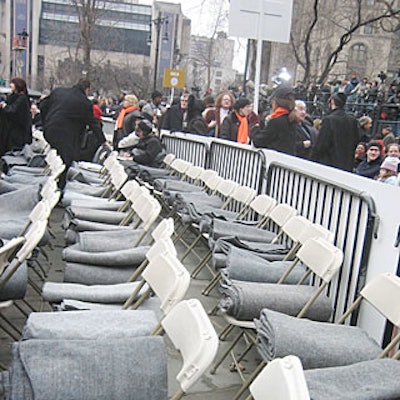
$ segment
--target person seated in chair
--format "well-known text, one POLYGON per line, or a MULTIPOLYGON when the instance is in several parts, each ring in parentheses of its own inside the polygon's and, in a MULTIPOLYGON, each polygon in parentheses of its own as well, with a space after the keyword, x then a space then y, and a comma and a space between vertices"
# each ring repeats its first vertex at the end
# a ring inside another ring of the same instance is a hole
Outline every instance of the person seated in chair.
POLYGON ((158 167, 162 161, 166 153, 162 146, 161 142, 158 136, 153 133, 153 126, 151 122, 146 119, 142 119, 136 126, 136 133, 139 138, 138 142, 130 148, 130 159, 140 164, 153 167, 158 167))

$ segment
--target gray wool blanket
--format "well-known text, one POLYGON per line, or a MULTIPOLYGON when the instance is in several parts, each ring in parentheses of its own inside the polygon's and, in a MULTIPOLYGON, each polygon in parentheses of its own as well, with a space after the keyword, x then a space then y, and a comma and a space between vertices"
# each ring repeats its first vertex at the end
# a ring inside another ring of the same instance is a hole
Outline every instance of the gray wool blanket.
POLYGON ((163 192, 164 190, 176 192, 197 192, 202 190, 202 187, 198 185, 192 183, 186 182, 180 180, 172 179, 166 178, 168 179, 158 179, 154 180, 153 184, 154 188, 160 192, 163 192))
POLYGON ((148 336, 142 337, 118 339, 78 340, 28 340, 14 343, 10 377, 11 391, 11 400, 108 400, 112 399, 125 400, 165 400, 167 396, 167 368, 165 346, 161 337, 148 336))
POLYGON ((30 314, 25 324, 22 336, 22 340, 34 339, 59 340, 94 340, 110 338, 126 338, 150 335, 157 325, 158 322, 155 315, 152 311, 147 311, 137 310, 133 311, 121 310, 98 310, 96 311, 72 311, 67 313, 63 312, 35 312, 30 314))
POLYGON ((257 228, 255 222, 237 221, 236 222, 226 221, 218 219, 213 219, 210 231, 210 236, 215 242, 218 238, 227 237, 235 237, 241 240, 245 240, 257 242, 269 243, 276 237, 276 233, 268 231, 263 229, 257 228))
MULTIPOLYGON (((90 252, 114 251, 132 248, 139 237, 143 234, 144 230, 140 228, 138 229, 124 229, 109 231, 87 231, 78 233, 79 250, 90 252)), ((146 236, 142 243, 148 243, 150 239, 146 236)))
MULTIPOLYGON (((42 289, 42 299, 51 303, 59 303, 65 299, 73 299, 83 301, 102 303, 124 303, 137 287, 138 282, 109 285, 95 285, 89 286, 70 283, 45 282, 42 289)), ((139 296, 146 290, 147 286, 145 285, 138 295, 139 296)))
MULTIPOLYGON (((26 261, 19 266, 15 272, 11 277, 0 290, 0 301, 15 300, 19 300, 24 299, 26 293, 28 280, 28 271, 26 261)), ((7 274, 12 265, 9 265, 5 270, 0 278, 0 282, 4 280, 4 278, 7 274)))
POLYGON ((317 369, 304 372, 311 399, 316 400, 330 400, 334 399, 347 400, 400 400, 400 361, 391 359, 380 359, 376 360, 366 361, 347 366, 331 368, 317 369))
MULTIPOLYGON (((112 311, 121 310, 123 303, 113 303, 109 304, 99 303, 86 302, 77 300, 66 299, 55 307, 59 310, 64 311, 91 310, 95 311, 104 310, 112 311)), ((140 306, 140 310, 145 311, 150 311, 154 313, 158 321, 162 318, 163 314, 160 308, 161 303, 158 297, 154 296, 146 299, 140 306)))
MULTIPOLYGON (((291 261, 268 261, 251 253, 246 250, 239 249, 235 247, 231 247, 230 251, 227 258, 226 268, 221 269, 221 273, 229 280, 259 282, 272 283, 276 283, 292 263, 291 261)), ((306 269, 299 262, 285 280, 284 284, 297 284, 306 271, 306 269)))
POLYGON ((66 248, 62 252, 62 256, 63 260, 69 262, 93 265, 113 267, 114 266, 136 267, 140 265, 145 258, 150 246, 145 246, 115 251, 109 251, 105 248, 103 252, 94 252, 82 251, 76 244, 66 248))
MULTIPOLYGON (((97 196, 76 192, 71 190, 67 191, 64 188, 62 200, 62 205, 65 207, 70 206, 74 201, 79 200, 84 200, 89 202, 93 200, 94 198, 94 201, 98 200, 103 199, 100 194, 97 196)), ((104 188, 101 190, 104 191, 104 188)))
POLYGON ((0 371, 0 400, 9 400, 10 398, 10 375, 9 371, 0 371))
POLYGON ((76 181, 67 181, 66 185, 64 189, 64 192, 76 192, 76 193, 88 195, 97 197, 101 197, 101 196, 105 189, 105 186, 97 184, 89 184, 76 181))
POLYGON ((2 179, 0 179, 0 196, 3 194, 17 190, 19 188, 17 185, 10 183, 7 182, 2 179))
POLYGON ((4 178, 7 182, 17 184, 21 184, 29 186, 41 184, 45 183, 48 179, 48 176, 43 175, 39 174, 37 175, 25 173, 16 173, 12 175, 6 175, 4 178))
POLYGON ((109 285, 123 283, 127 282, 135 270, 136 267, 99 266, 93 265, 74 263, 66 263, 64 269, 64 282, 88 285, 109 285))
POLYGON ((105 198, 92 197, 89 199, 78 199, 72 200, 70 206, 73 207, 90 208, 100 210, 107 210, 116 211, 123 205, 125 201, 105 198))
POLYGON ((322 322, 318 322, 303 318, 297 318, 267 309, 262 309, 259 319, 255 321, 257 329, 257 338, 256 343, 258 351, 265 361, 283 357, 287 355, 296 355, 301 359, 304 369, 322 368, 354 364, 358 362, 377 358, 382 350, 378 344, 364 331, 358 327, 322 322))
MULTIPOLYGON (((169 204, 173 206, 176 211, 187 212, 186 209, 189 204, 195 204, 200 207, 207 207, 220 208, 224 202, 218 196, 212 195, 208 195, 207 193, 199 191, 200 192, 170 192, 170 198, 171 200, 169 204)), ((165 200, 165 194, 163 194, 164 198, 165 200)))
POLYGON ((245 250, 266 260, 271 261, 281 261, 289 251, 286 245, 272 243, 254 242, 242 240, 235 237, 224 237, 216 240, 213 244, 213 255, 218 261, 215 265, 217 266, 226 265, 226 259, 232 247, 233 247, 245 250))
MULTIPOLYGON (((290 315, 297 315, 312 296, 316 290, 316 287, 305 285, 294 285, 236 281, 232 281, 222 283, 220 289, 222 297, 219 304, 220 308, 227 311, 225 312, 239 320, 252 320, 259 317, 262 309, 267 308, 290 315)), ((323 294, 321 294, 306 313, 306 317, 319 321, 327 321, 331 317, 332 311, 331 300, 323 294)))
POLYGON ((89 184, 101 185, 104 179, 100 177, 98 172, 90 171, 86 169, 81 168, 75 163, 74 165, 69 167, 67 172, 67 176, 66 177, 68 181, 77 181, 82 183, 89 184))
POLYGON ((127 216, 127 212, 122 212, 110 210, 97 209, 91 208, 70 206, 65 209, 65 216, 70 220, 77 219, 95 222, 99 222, 111 224, 118 224, 127 216))
POLYGON ((40 189, 39 185, 33 185, 26 187, 5 193, 0 196, 0 220, 5 221, 17 220, 22 218, 26 222, 30 212, 34 207, 40 200, 40 189))
POLYGON ((105 231, 126 229, 127 230, 132 230, 132 226, 119 226, 119 225, 96 222, 89 221, 77 219, 72 219, 74 220, 69 221, 68 225, 63 225, 64 229, 71 229, 77 232, 90 231, 105 231))

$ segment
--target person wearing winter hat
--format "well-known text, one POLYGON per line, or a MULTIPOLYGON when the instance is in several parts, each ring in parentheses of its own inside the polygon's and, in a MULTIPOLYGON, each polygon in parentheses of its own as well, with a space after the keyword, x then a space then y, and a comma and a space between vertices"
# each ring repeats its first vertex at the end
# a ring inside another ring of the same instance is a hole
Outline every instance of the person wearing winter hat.
POLYGON ((354 153, 359 141, 359 136, 358 123, 355 117, 345 112, 344 108, 347 98, 344 93, 335 93, 330 97, 329 102, 330 112, 327 116, 323 118, 321 128, 311 156, 312 160, 323 164, 347 171, 353 171, 354 153))
POLYGON ((140 164, 148 166, 157 167, 159 166, 162 160, 165 155, 160 139, 153 132, 155 128, 153 124, 146 119, 142 119, 137 125, 136 132, 139 139, 138 143, 132 148, 131 152, 132 160, 140 164))
POLYGON ((367 144, 367 149, 365 158, 358 164, 354 171, 358 175, 373 179, 377 178, 379 174, 380 166, 384 158, 381 155, 381 148, 382 148, 380 143, 376 141, 372 141, 367 144))
POLYGON ((268 117, 270 118, 263 129, 257 123, 251 131, 251 140, 255 147, 262 148, 267 148, 293 155, 296 155, 296 127, 299 121, 296 114, 295 107, 295 95, 294 90, 290 85, 280 84, 271 95, 272 114, 268 117))
POLYGON ((378 176, 378 181, 382 182, 386 184, 397 186, 398 184, 398 169, 399 159, 395 157, 387 157, 383 162, 380 167, 379 178, 378 176))

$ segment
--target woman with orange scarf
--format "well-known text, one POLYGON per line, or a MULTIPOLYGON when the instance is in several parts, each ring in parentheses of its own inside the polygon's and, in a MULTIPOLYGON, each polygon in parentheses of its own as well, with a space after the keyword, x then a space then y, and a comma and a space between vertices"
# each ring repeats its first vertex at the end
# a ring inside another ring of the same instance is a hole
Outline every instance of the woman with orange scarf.
POLYGON ((233 110, 224 120, 221 127, 220 138, 226 139, 240 143, 248 144, 249 140, 249 124, 248 117, 252 111, 252 106, 250 100, 246 98, 242 98, 237 100, 233 106, 233 110))
POLYGON ((125 95, 122 108, 119 113, 116 122, 113 139, 113 146, 114 150, 117 150, 119 141, 133 131, 134 131, 135 127, 127 123, 128 122, 126 118, 129 114, 138 109, 138 100, 135 95, 129 94, 130 95, 125 95))
POLYGON ((272 108, 272 112, 266 125, 262 130, 258 125, 251 131, 251 138, 255 147, 272 149, 278 151, 293 155, 296 155, 296 130, 297 118, 295 110, 295 98, 293 88, 288 85, 282 84, 273 92, 271 102, 272 108))

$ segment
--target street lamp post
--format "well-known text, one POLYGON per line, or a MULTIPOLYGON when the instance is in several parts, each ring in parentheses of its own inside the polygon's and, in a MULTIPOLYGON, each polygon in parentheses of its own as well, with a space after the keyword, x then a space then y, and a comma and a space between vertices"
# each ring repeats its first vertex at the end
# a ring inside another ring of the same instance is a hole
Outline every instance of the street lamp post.
MULTIPOLYGON (((162 27, 165 26, 165 32, 162 39, 164 43, 169 41, 167 28, 168 24, 168 16, 162 17, 161 12, 159 12, 157 18, 151 21, 154 25, 156 29, 156 37, 155 60, 154 70, 153 83, 153 91, 155 91, 157 87, 157 83, 159 64, 159 60, 160 44, 162 27)), ((151 45, 152 41, 151 36, 151 31, 152 25, 150 25, 150 35, 147 44, 151 45)))

